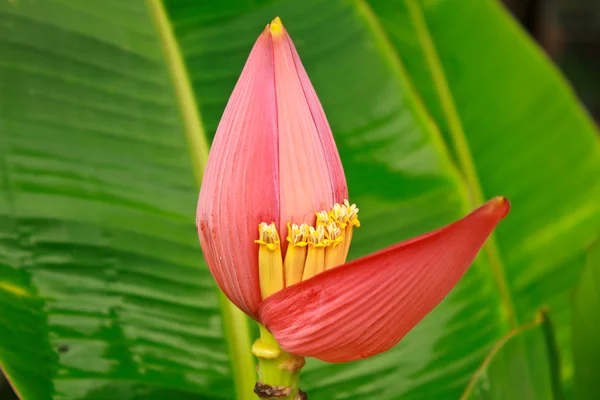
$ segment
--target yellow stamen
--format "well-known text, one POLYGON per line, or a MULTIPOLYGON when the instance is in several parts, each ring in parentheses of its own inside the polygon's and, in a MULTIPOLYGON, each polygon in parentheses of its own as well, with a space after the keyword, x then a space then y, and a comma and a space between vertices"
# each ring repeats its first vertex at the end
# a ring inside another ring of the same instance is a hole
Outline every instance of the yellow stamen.
POLYGON ((302 279, 307 253, 307 243, 309 232, 309 227, 307 224, 297 225, 288 223, 288 234, 287 239, 289 243, 286 254, 284 263, 285 277, 285 282, 286 288, 301 281, 302 279))
POLYGON ((286 238, 288 242, 287 251, 283 260, 279 234, 274 223, 269 224, 262 222, 259 226, 259 239, 254 242, 259 243, 259 274, 261 293, 263 299, 280 290, 312 277, 322 272, 343 264, 346 260, 353 233, 353 228, 361 226, 357 215, 359 210, 355 204, 350 205, 347 199, 341 204, 335 203, 331 210, 316 212, 315 227, 304 224, 299 225, 288 223, 288 234, 286 238))
POLYGON ((260 245, 258 261, 259 267, 259 278, 262 298, 264 299, 269 296, 284 288, 283 266, 279 235, 276 228, 275 223, 267 224, 263 222, 258 225, 259 235, 259 239, 254 241, 260 245))
POLYGON ((326 240, 330 243, 337 243, 341 242, 342 237, 340 236, 341 234, 341 230, 334 221, 329 222, 325 227, 326 240))
POLYGON ((324 271, 325 261, 325 248, 327 244, 325 241, 325 230, 323 225, 319 225, 316 229, 312 227, 309 228, 308 243, 308 252, 305 266, 302 278, 303 281, 324 271))
POLYGON ((344 204, 346 207, 347 219, 348 223, 352 225, 353 226, 360 227, 360 222, 357 215, 359 210, 355 204, 350 205, 348 201, 349 200, 344 200, 344 204))
POLYGON ((317 227, 321 225, 325 226, 329 224, 330 220, 329 212, 325 211, 321 211, 316 213, 316 222, 315 226, 317 226, 317 227))
POLYGON ((355 204, 350 205, 348 200, 344 200, 344 205, 346 209, 346 218, 347 224, 345 228, 344 233, 345 237, 343 255, 344 263, 347 258, 348 253, 353 234, 353 227, 360 227, 360 222, 357 215, 359 210, 355 204))
POLYGON ((335 221, 342 231, 346 226, 347 222, 347 213, 346 215, 347 210, 345 206, 338 203, 335 203, 331 211, 330 212, 330 216, 331 220, 335 221))

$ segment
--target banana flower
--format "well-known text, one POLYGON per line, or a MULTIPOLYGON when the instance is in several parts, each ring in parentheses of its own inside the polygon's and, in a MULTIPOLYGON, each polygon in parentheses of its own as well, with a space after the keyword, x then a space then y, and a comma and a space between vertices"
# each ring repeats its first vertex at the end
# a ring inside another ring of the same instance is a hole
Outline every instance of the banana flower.
POLYGON ((201 244, 208 266, 220 288, 233 303, 252 318, 260 322, 263 333, 275 337, 270 342, 288 355, 313 357, 330 362, 344 362, 372 356, 391 348, 445 297, 461 278, 496 225, 509 211, 509 202, 503 197, 494 198, 457 222, 347 263, 346 259, 354 229, 360 225, 357 207, 350 203, 342 164, 326 116, 291 39, 277 17, 264 30, 254 45, 225 110, 214 139, 206 167, 197 210, 197 226, 201 244))

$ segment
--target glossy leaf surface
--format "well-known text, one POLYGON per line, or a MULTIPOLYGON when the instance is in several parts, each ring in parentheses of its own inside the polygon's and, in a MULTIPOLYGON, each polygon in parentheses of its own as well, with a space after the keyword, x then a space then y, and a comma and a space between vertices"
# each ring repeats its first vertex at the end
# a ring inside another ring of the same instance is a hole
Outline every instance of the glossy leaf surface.
POLYGON ((539 306, 549 304, 565 366, 562 373, 568 383, 571 378, 569 293, 577 279, 587 245, 600 229, 600 149, 594 128, 557 72, 495 1, 463 0, 214 1, 166 0, 163 21, 174 28, 174 41, 168 42, 152 10, 157 1, 20 0, 0 2, 0 353, 0 363, 25 399, 100 398, 119 393, 119 399, 234 398, 234 385, 255 373, 247 362, 229 366, 227 349, 249 340, 238 318, 221 318, 214 283, 202 261, 193 219, 203 156, 199 129, 209 143, 253 42, 268 21, 278 14, 287 26, 331 124, 347 177, 351 200, 360 206, 362 227, 354 233, 351 259, 453 221, 494 195, 506 195, 513 204, 511 214, 451 295, 393 349, 375 358, 337 366, 309 360, 301 382, 311 399, 422 399, 459 397, 492 345, 512 328, 531 320, 539 306), (197 108, 181 94, 188 81, 174 74, 173 42, 179 49, 187 68, 197 108))
POLYGON ((24 400, 67 399, 104 399, 116 393, 123 399, 198 398, 233 398, 231 376, 219 309, 219 303, 211 275, 203 264, 194 225, 194 212, 197 189, 180 111, 160 35, 147 3, 114 1, 95 2, 63 1, 7 2, 0 3, 0 131, 0 363, 24 400))

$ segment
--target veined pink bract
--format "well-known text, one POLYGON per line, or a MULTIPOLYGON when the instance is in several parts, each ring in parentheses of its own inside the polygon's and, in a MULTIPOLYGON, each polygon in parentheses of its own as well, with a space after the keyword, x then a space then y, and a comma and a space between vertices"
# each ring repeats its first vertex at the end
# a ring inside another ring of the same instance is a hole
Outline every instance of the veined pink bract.
POLYGON ((198 204, 197 223, 202 248, 209 267, 219 286, 234 304, 271 331, 283 349, 293 354, 337 362, 367 357, 389 349, 446 296, 459 280, 499 221, 508 213, 510 207, 507 199, 496 197, 461 220, 440 229, 345 264, 353 228, 359 226, 356 207, 346 201, 348 194, 342 165, 325 115, 293 44, 278 18, 265 28, 253 48, 220 122, 209 156, 198 204))
POLYGON ((347 188, 342 166, 327 120, 293 44, 280 22, 267 27, 256 42, 226 108, 213 142, 204 177, 198 205, 197 220, 202 247, 209 266, 219 285, 235 305, 254 318, 261 300, 258 275, 258 246, 253 242, 257 238, 257 227, 260 222, 275 223, 279 232, 286 230, 287 223, 303 224, 314 221, 316 211, 331 208, 335 202, 341 203, 347 196, 347 188))

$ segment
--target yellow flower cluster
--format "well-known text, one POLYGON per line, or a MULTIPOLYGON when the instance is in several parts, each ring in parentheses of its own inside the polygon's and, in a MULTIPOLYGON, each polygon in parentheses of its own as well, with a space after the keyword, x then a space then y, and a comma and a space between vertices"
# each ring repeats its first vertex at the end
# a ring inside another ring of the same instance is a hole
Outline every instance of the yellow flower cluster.
POLYGON ((262 298, 264 298, 284 288, 310 278, 324 271, 344 263, 348 254, 353 228, 361 226, 357 216, 359 208, 345 200, 342 204, 336 203, 330 211, 317 211, 315 226, 304 224, 299 225, 288 223, 287 250, 283 258, 278 232, 274 223, 268 224, 264 222, 259 224, 259 239, 254 242, 259 243, 259 274, 262 298))

